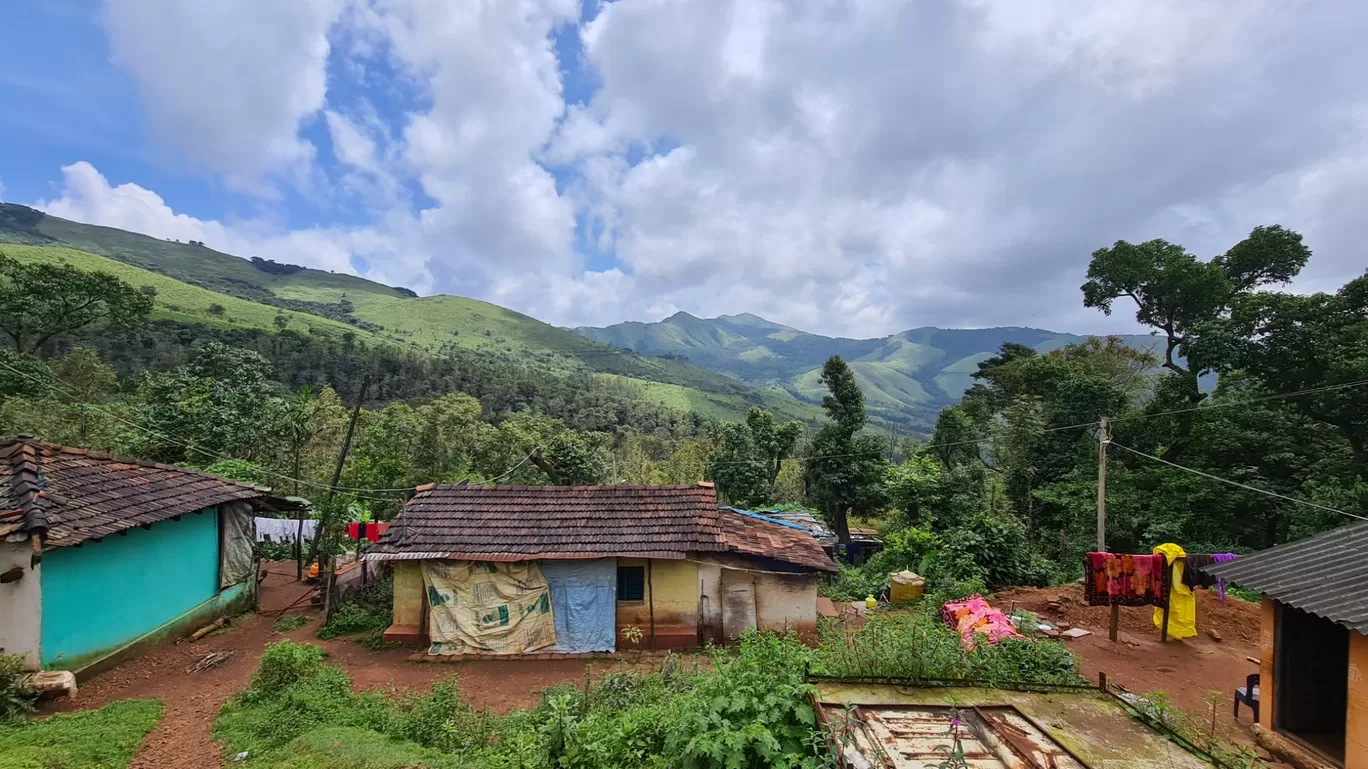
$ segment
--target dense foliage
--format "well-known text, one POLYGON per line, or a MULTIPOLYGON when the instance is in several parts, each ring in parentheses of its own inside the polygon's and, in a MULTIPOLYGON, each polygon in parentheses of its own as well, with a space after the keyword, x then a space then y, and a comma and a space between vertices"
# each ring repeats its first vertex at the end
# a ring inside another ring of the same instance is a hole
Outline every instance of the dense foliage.
POLYGON ((605 767, 813 767, 830 765, 803 678, 803 665, 812 652, 792 638, 752 632, 743 637, 736 653, 717 651, 702 666, 668 658, 657 673, 615 672, 575 685, 548 688, 539 706, 499 716, 477 711, 461 699, 455 680, 436 683, 430 693, 393 699, 378 691, 354 692, 345 673, 324 663, 320 648, 283 641, 269 647, 247 689, 223 707, 215 730, 229 754, 248 751, 246 766, 508 767, 582 769, 605 767))

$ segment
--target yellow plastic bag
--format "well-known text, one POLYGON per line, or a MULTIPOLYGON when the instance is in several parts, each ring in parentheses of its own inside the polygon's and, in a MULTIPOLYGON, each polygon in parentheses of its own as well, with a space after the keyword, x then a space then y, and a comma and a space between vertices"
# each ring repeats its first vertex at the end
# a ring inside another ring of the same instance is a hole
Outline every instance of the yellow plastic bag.
MULTIPOLYGON (((1183 571, 1185 567, 1185 552, 1183 548, 1173 543, 1167 543, 1153 548, 1153 554, 1163 554, 1169 563, 1171 584, 1168 636, 1175 639, 1197 636, 1196 621, 1195 597, 1191 588, 1182 583, 1183 571)), ((1156 607, 1152 618, 1156 628, 1163 629, 1163 609, 1156 607)))

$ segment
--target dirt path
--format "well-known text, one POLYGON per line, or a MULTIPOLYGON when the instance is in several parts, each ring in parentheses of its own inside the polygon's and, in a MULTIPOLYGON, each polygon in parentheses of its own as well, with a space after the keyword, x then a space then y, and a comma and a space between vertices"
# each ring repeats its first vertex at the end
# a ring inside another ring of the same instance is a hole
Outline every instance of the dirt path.
MULTIPOLYGON (((212 738, 213 723, 223 703, 247 684, 266 645, 283 638, 322 645, 332 663, 340 665, 353 679, 355 689, 392 688, 398 693, 427 691, 435 681, 457 676, 464 697, 476 707, 498 713, 537 704, 541 689, 557 683, 583 681, 586 663, 577 660, 465 661, 457 664, 411 662, 412 648, 370 651, 346 639, 318 640, 316 620, 284 636, 273 631, 274 612, 292 604, 312 588, 294 582, 292 569, 272 569, 261 588, 261 614, 240 616, 227 630, 193 643, 169 644, 98 675, 81 687, 78 698, 53 704, 49 711, 96 709, 112 701, 131 698, 160 699, 166 706, 165 716, 140 747, 131 769, 202 769, 223 765, 223 745, 212 738), (212 652, 233 652, 227 662, 198 673, 186 673, 187 668, 212 652)), ((658 661, 643 659, 636 664, 606 660, 591 662, 594 676, 611 670, 655 665, 658 661)), ((294 612, 313 613, 307 599, 294 612)))
POLYGON ((995 594, 994 605, 1008 612, 1013 606, 1026 609, 1053 623, 1062 622, 1091 631, 1091 635, 1066 643, 1080 656, 1082 672, 1095 682, 1099 672, 1107 672, 1108 680, 1138 694, 1159 689, 1168 693, 1172 703, 1192 713, 1207 713, 1210 692, 1220 692, 1217 722, 1231 726, 1235 735, 1248 741, 1252 713, 1243 708, 1239 723, 1232 716, 1234 687, 1244 685, 1246 676, 1259 670, 1247 657, 1258 657, 1259 605, 1229 597, 1223 605, 1211 591, 1197 590, 1197 637, 1160 644, 1149 607, 1121 607, 1117 643, 1107 639, 1110 608, 1085 606, 1080 585, 1051 588, 1007 590, 995 594), (1213 629, 1222 640, 1218 641, 1207 633, 1213 629), (1049 605, 1058 602, 1058 610, 1049 605))

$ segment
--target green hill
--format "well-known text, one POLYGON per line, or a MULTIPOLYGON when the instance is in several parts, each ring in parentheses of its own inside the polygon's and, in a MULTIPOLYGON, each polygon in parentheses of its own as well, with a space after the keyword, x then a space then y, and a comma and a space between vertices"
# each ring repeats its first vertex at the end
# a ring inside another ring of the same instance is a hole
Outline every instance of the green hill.
POLYGON ((79 268, 114 273, 134 285, 156 288, 155 317, 214 326, 275 330, 277 315, 284 315, 289 328, 316 334, 353 334, 377 343, 409 346, 435 354, 454 347, 556 368, 578 368, 635 382, 643 398, 721 419, 740 419, 753 404, 767 407, 784 419, 820 420, 820 408, 789 396, 783 389, 748 385, 729 376, 679 360, 627 352, 490 303, 448 295, 421 297, 406 289, 387 286, 357 277, 230 255, 197 244, 166 241, 121 230, 77 223, 17 205, 0 204, 0 245, 17 259, 64 261, 79 268))
MULTIPOLYGON (((923 432, 929 429, 941 407, 956 403, 971 383, 979 362, 995 354, 1004 342, 1016 342, 1043 352, 1083 340, 1087 337, 1033 328, 1013 327, 961 330, 924 327, 876 339, 835 338, 811 334, 749 314, 703 319, 681 312, 656 323, 629 322, 601 328, 581 327, 574 332, 603 344, 652 355, 671 355, 755 385, 779 388, 810 403, 818 403, 826 391, 819 381, 821 364, 834 353, 848 360, 864 391, 870 413, 874 418, 923 432)), ((1156 344, 1153 337, 1136 335, 1123 337, 1129 345, 1146 350, 1156 344)))

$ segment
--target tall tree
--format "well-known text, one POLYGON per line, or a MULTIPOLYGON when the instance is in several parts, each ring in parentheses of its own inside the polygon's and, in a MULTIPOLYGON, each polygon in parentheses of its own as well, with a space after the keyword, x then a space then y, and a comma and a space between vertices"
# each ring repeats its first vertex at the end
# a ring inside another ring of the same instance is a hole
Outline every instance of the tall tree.
POLYGON ((1245 370, 1272 394, 1291 394, 1309 390, 1320 391, 1289 398, 1288 402, 1306 416, 1339 429, 1351 445, 1357 475, 1361 482, 1368 483, 1368 387, 1355 384, 1368 381, 1368 274, 1351 281, 1334 294, 1298 295, 1268 292, 1239 297, 1229 316, 1204 325, 1199 343, 1191 344, 1193 357, 1218 371, 1245 370))
POLYGON ((838 356, 833 356, 824 363, 821 381, 830 389, 822 404, 831 421, 820 428, 808 446, 804 475, 811 499, 817 508, 823 511, 843 544, 850 543, 849 515, 867 513, 877 508, 883 501, 883 480, 887 464, 883 457, 885 446, 878 436, 858 434, 867 423, 863 394, 850 367, 838 356))
POLYGON ((790 456, 802 434, 803 427, 800 422, 778 423, 770 412, 752 406, 745 421, 725 424, 719 430, 717 451, 710 460, 709 475, 718 485, 719 489, 731 503, 746 506, 764 505, 772 501, 775 485, 785 460, 790 456))
MULTIPOLYGON (((1248 237, 1222 255, 1204 263, 1180 246, 1160 239, 1134 245, 1123 240, 1094 252, 1088 270, 1088 280, 1081 288, 1086 306, 1111 314, 1116 299, 1130 299, 1136 306, 1136 320, 1165 335, 1161 365, 1173 372, 1190 407, 1199 404, 1206 396, 1199 386, 1199 376, 1210 370, 1208 362, 1181 360, 1193 335, 1205 324, 1224 318, 1232 304, 1264 285, 1285 284, 1298 274, 1311 255, 1298 233, 1276 226, 1255 228, 1248 237)), ((1191 434, 1193 419, 1187 416, 1179 420, 1179 433, 1163 453, 1170 460, 1183 450, 1191 434)))
POLYGON ((152 298, 116 277, 106 273, 84 271, 65 265, 20 262, 0 252, 0 331, 8 336, 15 350, 21 353, 34 353, 50 340, 102 321, 118 330, 130 330, 141 324, 152 308, 152 298))

